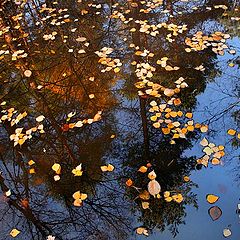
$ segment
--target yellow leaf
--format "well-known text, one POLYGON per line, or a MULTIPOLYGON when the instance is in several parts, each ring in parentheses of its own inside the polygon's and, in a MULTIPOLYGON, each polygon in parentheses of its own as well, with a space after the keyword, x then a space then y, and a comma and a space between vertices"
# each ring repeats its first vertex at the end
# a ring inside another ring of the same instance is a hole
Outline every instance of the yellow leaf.
POLYGON ((215 195, 211 194, 208 194, 206 197, 206 198, 208 202, 208 203, 212 204, 218 201, 219 197, 215 195))
POLYGON ((165 199, 166 198, 170 196, 170 192, 169 191, 165 191, 164 194, 165 199))
POLYGON ((20 235, 20 231, 19 230, 14 228, 14 229, 11 230, 10 235, 15 238, 19 233, 20 235))
POLYGON ((183 201, 183 198, 182 194, 175 194, 177 195, 173 195, 172 198, 175 202, 180 203, 183 201))
POLYGON ((120 72, 120 68, 116 67, 118 68, 114 68, 114 72, 116 73, 120 72))
POLYGON ((165 201, 170 202, 173 200, 172 197, 167 197, 166 196, 165 201))
POLYGON ((142 202, 142 208, 144 209, 148 209, 149 207, 149 202, 142 202))
POLYGON ((143 173, 147 172, 147 167, 145 166, 141 166, 138 170, 139 172, 143 173))
POLYGON ((227 132, 229 135, 234 136, 236 134, 236 130, 233 129, 229 129, 227 132))
POLYGON ((83 205, 83 203, 81 199, 78 199, 74 200, 74 201, 73 205, 77 207, 79 207, 83 205))
POLYGON ((189 112, 184 115, 188 118, 192 118, 193 116, 193 114, 189 112))
POLYGON ((73 195, 72 195, 74 199, 80 199, 81 198, 81 194, 80 191, 75 192, 73 195))
POLYGON ((114 166, 110 164, 106 165, 108 166, 101 166, 101 170, 104 172, 106 172, 106 171, 110 172, 114 170, 114 166))
POLYGON ((185 182, 189 182, 190 180, 191 179, 187 176, 183 176, 185 177, 183 178, 185 182))
POLYGON ((219 165, 220 164, 220 160, 217 158, 213 158, 211 161, 212 164, 215 165, 219 165))
POLYGON ((200 127, 201 132, 202 132, 204 133, 208 131, 208 126, 206 125, 204 125, 200 127))
POLYGON ((56 172, 56 174, 60 174, 61 170, 61 168, 60 164, 56 163, 52 166, 52 170, 56 172))
POLYGON ((157 175, 156 174, 154 171, 155 170, 151 171, 148 175, 148 178, 151 180, 155 179, 157 175))
POLYGON ((35 174, 36 173, 34 168, 31 168, 29 171, 30 174, 35 174))
POLYGON ((188 127, 187 125, 187 130, 192 132, 193 130, 194 132, 194 126, 193 125, 189 125, 188 127))
POLYGON ((28 162, 28 166, 29 164, 30 166, 36 163, 32 160, 29 160, 28 162))

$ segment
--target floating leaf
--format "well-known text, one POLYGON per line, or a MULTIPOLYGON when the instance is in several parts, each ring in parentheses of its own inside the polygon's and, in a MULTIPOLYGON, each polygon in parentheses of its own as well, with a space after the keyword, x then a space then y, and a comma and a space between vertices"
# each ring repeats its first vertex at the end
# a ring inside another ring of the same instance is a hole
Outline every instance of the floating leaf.
POLYGON ((104 172, 108 172, 106 171, 111 172, 114 170, 114 166, 110 164, 106 165, 108 166, 101 166, 101 170, 104 172))
POLYGON ((142 208, 144 209, 148 209, 149 207, 149 202, 142 202, 142 208))
POLYGON ((187 176, 184 176, 183 178, 185 182, 189 182, 190 180, 191 179, 187 176))
POLYGON ((153 171, 155 170, 151 171, 148 175, 148 177, 150 180, 154 180, 156 177, 157 176, 155 172, 153 171))
POLYGON ((82 176, 83 173, 82 168, 82 164, 79 164, 76 168, 72 170, 72 172, 74 175, 75 176, 82 176))
POLYGON ((216 206, 212 206, 214 207, 211 207, 208 211, 209 214, 213 221, 219 220, 218 219, 221 217, 222 213, 222 212, 220 208, 216 206))
POLYGON ((172 196, 172 198, 175 202, 180 203, 183 201, 183 197, 182 194, 176 194, 172 196))
POLYGON ((37 122, 40 122, 44 120, 45 118, 42 114, 40 117, 39 115, 36 119, 37 122))
POLYGON ((56 163, 52 166, 52 170, 53 170, 57 173, 55 174, 60 174, 61 170, 61 168, 60 164, 56 163))
POLYGON ((156 195, 160 193, 161 189, 161 187, 159 183, 154 179, 155 180, 151 180, 148 184, 148 192, 155 197, 156 195))
POLYGON ((236 130, 233 129, 229 129, 227 132, 229 135, 234 136, 236 134, 236 130))
POLYGON ((139 197, 143 200, 149 200, 150 199, 150 195, 148 191, 145 190, 139 194, 139 197))
POLYGON ((146 166, 142 166, 137 170, 142 173, 148 172, 147 171, 148 168, 146 166))
POLYGON ((136 229, 136 233, 140 235, 143 235, 148 236, 149 235, 147 229, 143 227, 139 227, 136 229))
POLYGON ((26 77, 30 77, 32 74, 33 73, 29 70, 26 70, 25 69, 24 74, 26 77))
POLYGON ((200 143, 200 145, 205 147, 209 145, 207 144, 209 144, 207 139, 205 138, 204 137, 200 143))
POLYGON ((11 230, 10 235, 15 238, 16 236, 20 234, 20 231, 17 229, 15 228, 11 230))
POLYGON ((126 182, 126 184, 129 188, 130 187, 133 185, 133 181, 130 179, 129 178, 126 182))
POLYGON ((212 204, 218 201, 219 197, 215 195, 211 194, 208 194, 206 197, 206 198, 208 202, 208 203, 212 204))
POLYGON ((227 238, 228 237, 232 235, 232 234, 231 230, 226 228, 226 229, 223 230, 223 236, 227 238))

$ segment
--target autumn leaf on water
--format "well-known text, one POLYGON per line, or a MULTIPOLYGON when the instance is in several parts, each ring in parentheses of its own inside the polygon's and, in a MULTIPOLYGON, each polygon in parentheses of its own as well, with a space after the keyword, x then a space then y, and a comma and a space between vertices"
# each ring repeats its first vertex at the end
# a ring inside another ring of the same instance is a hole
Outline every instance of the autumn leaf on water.
POLYGON ((41 122, 46 118, 42 115, 41 115, 37 117, 36 120, 37 122, 41 122))
POLYGON ((206 198, 208 202, 208 203, 212 204, 218 201, 219 197, 215 195, 211 194, 208 194, 206 197, 206 198))
POLYGON ((154 170, 152 171, 148 174, 148 178, 151 180, 154 180, 157 176, 154 170))
POLYGON ((24 74, 26 77, 30 77, 32 74, 33 73, 29 70, 26 70, 25 69, 24 74))
POLYGON ((137 170, 142 173, 146 173, 148 169, 146 166, 142 166, 137 170))
POLYGON ((115 167, 113 165, 109 164, 108 165, 102 166, 101 167, 102 172, 112 172, 113 171, 115 167))
POLYGON ((148 236, 149 234, 148 235, 148 230, 146 228, 142 227, 138 227, 136 230, 136 233, 140 235, 143 235, 148 236))
POLYGON ((74 201, 73 205, 79 207, 83 205, 83 201, 88 198, 87 194, 82 193, 79 191, 76 192, 72 195, 74 199, 74 201))
POLYGON ((142 208, 144 209, 148 209, 149 207, 149 202, 142 202, 142 208))
POLYGON ((82 176, 83 173, 82 168, 82 164, 79 164, 76 168, 72 170, 72 172, 74 175, 75 176, 82 176))
POLYGON ((180 203, 184 200, 182 194, 179 193, 179 194, 172 195, 172 198, 175 202, 180 203))
POLYGON ((160 193, 161 189, 161 187, 159 183, 154 179, 155 180, 151 180, 148 184, 148 192, 155 197, 156 195, 160 193))
POLYGON ((61 168, 60 164, 56 163, 52 166, 52 170, 56 172, 56 174, 60 174, 61 172, 61 168))
POLYGON ((232 129, 230 129, 226 132, 231 136, 234 136, 236 134, 236 130, 232 129))
POLYGON ((133 181, 129 178, 126 182, 126 184, 129 188, 130 187, 133 185, 133 181))
POLYGON ((150 195, 148 191, 145 190, 139 194, 139 198, 143 200, 149 200, 150 199, 150 195))
POLYGON ((208 212, 213 221, 215 221, 219 219, 221 217, 222 213, 221 209, 217 206, 215 206, 211 207, 208 211, 208 212))
POLYGON ((223 236, 227 238, 228 237, 232 235, 232 233, 230 229, 227 228, 223 230, 223 236))
POLYGON ((185 182, 189 182, 190 180, 191 179, 187 176, 184 176, 183 179, 185 182))
POLYGON ((21 233, 20 232, 18 229, 15 228, 11 230, 10 235, 14 238, 21 233))

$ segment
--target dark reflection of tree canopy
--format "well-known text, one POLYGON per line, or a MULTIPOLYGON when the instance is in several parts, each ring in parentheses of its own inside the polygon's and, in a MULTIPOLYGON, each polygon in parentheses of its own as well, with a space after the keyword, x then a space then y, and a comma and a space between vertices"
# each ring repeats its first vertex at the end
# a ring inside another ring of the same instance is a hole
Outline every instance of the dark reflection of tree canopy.
MULTIPOLYGON (((30 114, 23 124, 26 129, 35 124, 35 117, 42 114, 46 117, 45 128, 46 134, 35 136, 22 146, 13 148, 8 138, 16 130, 8 122, 1 127, 1 143, 0 147, 1 169, 0 185, 3 192, 11 188, 12 194, 6 199, 2 194, 1 212, 4 231, 10 221, 20 228, 25 230, 23 239, 41 239, 51 234, 60 239, 125 239, 131 227, 130 223, 131 217, 127 217, 129 204, 136 198, 136 205, 132 206, 133 210, 142 213, 138 220, 149 229, 159 228, 162 232, 168 225, 173 234, 177 234, 179 225, 184 223, 186 205, 192 204, 197 208, 197 199, 191 190, 194 184, 184 182, 183 177, 188 175, 195 167, 196 157, 184 157, 184 151, 192 147, 193 143, 200 135, 193 133, 189 134, 187 139, 176 141, 176 145, 169 145, 169 138, 153 128, 148 120, 148 103, 153 99, 137 97, 137 91, 134 86, 137 81, 131 61, 142 61, 141 57, 134 56, 129 44, 133 43, 142 50, 147 49, 156 55, 148 62, 154 65, 157 59, 165 56, 169 57, 171 65, 181 67, 178 71, 168 72, 158 67, 151 81, 168 86, 180 77, 184 77, 190 87, 179 94, 182 100, 181 111, 192 111, 196 105, 196 95, 204 91, 207 81, 214 78, 217 72, 215 64, 216 54, 210 51, 186 53, 183 43, 186 36, 199 30, 207 34, 213 31, 204 27, 206 22, 211 21, 215 30, 221 29, 215 20, 222 14, 223 10, 214 10, 206 12, 205 7, 217 4, 226 4, 228 1, 199 1, 200 7, 195 11, 191 10, 192 3, 179 3, 179 1, 163 1, 163 9, 169 10, 173 17, 166 16, 156 10, 148 14, 140 14, 141 2, 135 7, 132 1, 120 1, 117 9, 122 11, 130 9, 126 14, 127 18, 131 17, 136 20, 146 20, 154 24, 162 21, 188 25, 188 32, 176 37, 175 43, 166 42, 167 31, 163 28, 156 38, 129 31, 132 27, 139 29, 138 25, 132 21, 129 26, 114 19, 106 19, 114 10, 111 1, 100 2, 105 6, 100 15, 95 14, 97 10, 90 6, 88 1, 84 1, 80 4, 75 1, 58 1, 57 5, 52 1, 29 1, 22 10, 14 1, 3 1, 0 21, 1 29, 10 25, 10 31, 3 35, 0 40, 1 44, 11 52, 22 49, 30 55, 15 62, 8 56, 2 59, 0 97, 21 112, 26 111, 30 114), (150 199, 150 210, 142 210, 137 189, 126 191, 118 185, 127 177, 134 179, 135 186, 145 190, 148 181, 146 177, 136 172, 139 167, 149 162, 157 174, 163 191, 175 189, 186 197, 182 205, 173 202, 167 203, 162 199, 158 200, 150 199), (123 63, 123 71, 116 75, 112 71, 103 73, 98 57, 94 52, 106 46, 116 49, 111 57, 120 59, 123 63), (123 161, 124 171, 118 172, 115 178, 104 177, 99 167, 112 158, 123 161), (68 128, 67 116, 71 111, 77 114, 70 121, 93 118, 98 111, 103 111, 103 116, 100 122, 85 125, 79 130, 68 128), (84 206, 79 209, 73 206, 72 194, 78 190, 88 194, 89 198, 84 202, 84 206), (51 166, 56 162, 61 163, 62 170, 60 183, 54 181, 51 166), (70 171, 82 162, 84 173, 82 177, 74 177, 70 171), (52 18, 41 20, 53 14, 65 23, 58 26, 51 24, 52 18), (117 120, 117 114, 122 112, 131 120, 128 124, 117 120), (53 41, 45 41, 42 37, 55 31, 59 32, 53 41), (27 162, 34 158, 36 174, 30 174, 27 162), (86 37, 89 47, 76 40, 77 36, 86 37), (72 48, 87 51, 83 55, 69 52, 72 48), (27 68, 32 70, 32 78, 26 78, 23 73, 27 68), (204 73, 193 69, 203 63, 206 68, 204 73), (45 4, 48 9, 40 12, 40 5, 45 4), (23 13, 22 18, 14 20, 14 16, 23 13), (113 133, 120 139, 112 142, 113 133), (119 96, 123 96, 127 105, 119 100, 119 96), (182 10, 181 18, 175 13, 182 10), (94 98, 90 99, 89 94, 94 94, 94 98), (124 199, 125 192, 129 198, 124 199), (21 28, 13 28, 19 24, 21 28), (92 76, 95 81, 89 81, 92 76)), ((1 239, 5 239, 8 232, 4 232, 1 239)))

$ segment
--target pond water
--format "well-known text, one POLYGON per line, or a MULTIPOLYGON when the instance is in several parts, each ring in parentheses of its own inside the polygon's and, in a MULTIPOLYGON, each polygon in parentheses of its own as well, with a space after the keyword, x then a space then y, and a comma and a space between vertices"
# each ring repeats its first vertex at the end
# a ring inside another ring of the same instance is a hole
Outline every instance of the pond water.
POLYGON ((240 163, 239 159, 240 131, 240 87, 239 83, 240 63, 240 50, 239 31, 240 9, 238 0, 191 0, 157 0, 135 1, 131 0, 101 1, 71 0, 67 1, 29 0, 6 0, 0 3, 0 104, 0 239, 72 240, 159 239, 165 240, 240 239, 240 163))

